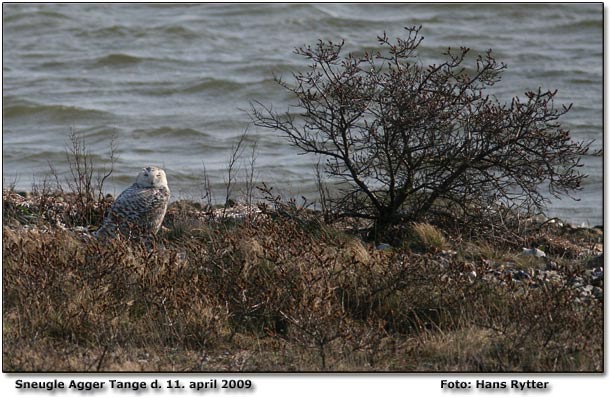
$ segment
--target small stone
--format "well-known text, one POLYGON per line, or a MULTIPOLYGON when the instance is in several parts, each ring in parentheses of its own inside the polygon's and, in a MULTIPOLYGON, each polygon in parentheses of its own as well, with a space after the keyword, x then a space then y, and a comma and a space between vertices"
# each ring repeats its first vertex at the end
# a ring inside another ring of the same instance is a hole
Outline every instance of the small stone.
POLYGON ((440 257, 438 263, 439 264, 441 268, 446 269, 449 267, 450 263, 450 261, 446 258, 440 257))
POLYGON ((482 259, 482 261, 486 266, 490 266, 490 267, 494 266, 494 262, 491 260, 486 259, 482 259))
POLYGON ((527 249, 528 248, 523 248, 522 250, 522 254, 525 255, 529 256, 542 257, 546 257, 546 253, 541 250, 537 248, 527 249))
POLYGON ((545 267, 545 270, 557 270, 558 268, 558 266, 556 262, 551 261, 547 263, 545 267))
POLYGON ((382 243, 377 246, 376 247, 377 250, 381 250, 382 251, 387 250, 392 248, 390 244, 384 243, 382 243))
POLYGON ((596 268, 591 271, 590 278, 590 284, 591 284, 597 287, 601 287, 603 286, 604 278, 604 273, 602 269, 603 268, 596 268))
POLYGON ((571 280, 570 280, 572 288, 579 288, 583 286, 583 279, 580 277, 576 277, 571 280))
POLYGON ((530 275, 524 271, 522 270, 518 270, 512 274, 512 277, 516 280, 522 280, 529 279, 530 277, 530 275))

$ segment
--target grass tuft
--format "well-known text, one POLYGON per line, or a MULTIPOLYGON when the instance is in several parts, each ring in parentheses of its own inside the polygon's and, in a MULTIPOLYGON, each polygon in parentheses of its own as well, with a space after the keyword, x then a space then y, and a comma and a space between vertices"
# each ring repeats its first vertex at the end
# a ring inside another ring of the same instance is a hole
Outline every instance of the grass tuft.
POLYGON ((414 223, 411 228, 415 239, 415 245, 419 248, 425 251, 439 252, 448 248, 448 244, 442 232, 433 225, 426 223, 414 223))

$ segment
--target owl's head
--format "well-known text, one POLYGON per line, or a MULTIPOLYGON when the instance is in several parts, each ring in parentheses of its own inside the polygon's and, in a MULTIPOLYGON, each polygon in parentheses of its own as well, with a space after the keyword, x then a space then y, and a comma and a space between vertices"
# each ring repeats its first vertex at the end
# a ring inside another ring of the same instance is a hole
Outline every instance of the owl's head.
POLYGON ((150 167, 143 168, 137 177, 136 182, 139 185, 145 187, 164 187, 168 188, 168 186, 165 171, 162 169, 157 167, 149 166, 150 167))

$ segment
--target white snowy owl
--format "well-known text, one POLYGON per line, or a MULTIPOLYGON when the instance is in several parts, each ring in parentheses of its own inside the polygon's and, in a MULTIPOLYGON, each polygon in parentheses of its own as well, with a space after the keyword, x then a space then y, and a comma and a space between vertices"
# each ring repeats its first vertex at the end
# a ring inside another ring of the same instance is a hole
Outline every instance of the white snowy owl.
POLYGON ((101 238, 111 238, 116 236, 118 231, 127 238, 150 237, 158 232, 166 212, 170 195, 165 172, 164 170, 156 167, 146 167, 139 173, 134 184, 121 193, 111 207, 95 235, 101 238))

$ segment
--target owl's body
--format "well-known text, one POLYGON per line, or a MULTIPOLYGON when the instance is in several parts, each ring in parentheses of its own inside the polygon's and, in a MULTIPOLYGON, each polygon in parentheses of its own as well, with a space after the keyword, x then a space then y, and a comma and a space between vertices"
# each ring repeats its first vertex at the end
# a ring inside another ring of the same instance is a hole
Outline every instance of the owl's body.
POLYGON ((147 167, 140 172, 135 183, 120 194, 109 210, 96 234, 97 237, 108 238, 115 237, 119 233, 128 238, 148 238, 157 233, 160 228, 166 212, 170 195, 164 170, 156 167, 147 167))

